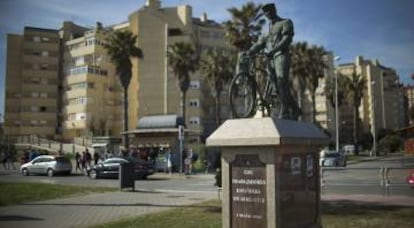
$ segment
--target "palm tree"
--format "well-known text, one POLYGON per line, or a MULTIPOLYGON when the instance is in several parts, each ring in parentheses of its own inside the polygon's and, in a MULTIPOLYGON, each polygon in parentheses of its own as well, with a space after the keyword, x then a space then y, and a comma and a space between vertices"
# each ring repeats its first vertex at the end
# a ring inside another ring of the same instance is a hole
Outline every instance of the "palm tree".
POLYGON ((326 52, 323 47, 312 46, 305 55, 308 55, 307 70, 308 74, 305 78, 307 86, 309 90, 311 96, 312 106, 312 115, 311 119, 314 124, 316 121, 316 102, 315 98, 316 90, 318 87, 319 83, 319 79, 324 77, 325 75, 325 70, 327 67, 324 61, 324 57, 326 54, 326 52))
POLYGON ((359 114, 359 107, 361 104, 362 99, 363 95, 363 91, 365 90, 366 84, 366 78, 361 75, 356 73, 355 68, 352 74, 349 79, 348 88, 349 92, 348 97, 350 104, 352 104, 353 108, 353 138, 354 144, 356 151, 356 155, 358 155, 358 131, 360 123, 359 114))
POLYGON ((178 85, 180 89, 181 93, 181 113, 183 118, 183 122, 186 123, 186 93, 189 87, 190 83, 190 73, 196 71, 197 67, 197 62, 196 54, 194 49, 190 43, 178 42, 169 46, 167 51, 168 59, 168 64, 172 69, 175 75, 178 80, 178 85))
POLYGON ((216 112, 216 124, 218 128, 221 122, 220 115, 221 117, 220 100, 220 95, 226 84, 230 81, 233 74, 234 67, 232 63, 232 59, 228 56, 223 53, 216 50, 209 50, 204 52, 200 63, 200 69, 203 73, 213 89, 215 90, 216 94, 215 98, 216 112))
MULTIPOLYGON (((143 53, 141 49, 136 46, 137 36, 133 35, 131 31, 125 30, 123 31, 117 31, 110 33, 104 45, 104 47, 110 57, 116 68, 116 73, 123 87, 124 91, 123 101, 124 115, 124 132, 128 132, 128 89, 132 75, 132 68, 131 57, 143 58, 143 53)), ((129 139, 127 134, 124 134, 124 146, 127 150, 129 147, 129 139)))
MULTIPOLYGON (((346 95, 348 84, 349 79, 345 76, 338 72, 337 74, 338 80, 338 107, 341 107, 346 101, 346 95)), ((327 77, 325 83, 325 94, 328 99, 329 100, 332 107, 335 107, 335 77, 327 77)))
POLYGON ((257 23, 256 19, 257 13, 261 7, 261 4, 257 5, 253 2, 248 2, 239 9, 234 7, 227 9, 231 15, 232 19, 223 23, 227 32, 226 37, 231 45, 233 45, 237 50, 241 51, 245 51, 249 49, 256 41, 260 35, 261 28, 262 22, 257 23))
POLYGON ((291 59, 290 76, 291 74, 290 81, 290 86, 294 94, 292 94, 293 97, 297 97, 299 108, 302 108, 302 100, 303 94, 306 89, 306 80, 303 80, 307 74, 307 65, 306 65, 308 61, 305 61, 306 57, 307 57, 306 53, 308 49, 308 45, 306 41, 304 42, 298 42, 290 46, 291 54, 291 59))
POLYGON ((310 48, 306 42, 297 42, 299 43, 292 44, 290 48, 291 50, 291 59, 292 61, 290 73, 291 75, 290 82, 295 91, 297 97, 299 105, 302 106, 302 102, 301 99, 305 90, 308 89, 311 95, 312 108, 311 119, 314 124, 316 120, 316 113, 315 94, 319 84, 319 79, 324 77, 324 72, 327 66, 324 61, 324 57, 326 53, 323 47, 311 46, 310 48))

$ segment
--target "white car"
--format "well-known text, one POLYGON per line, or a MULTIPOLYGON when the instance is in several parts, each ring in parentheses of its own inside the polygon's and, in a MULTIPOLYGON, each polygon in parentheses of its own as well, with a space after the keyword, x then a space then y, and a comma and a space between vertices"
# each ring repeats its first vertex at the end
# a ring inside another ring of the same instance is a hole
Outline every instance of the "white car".
POLYGON ((42 155, 35 158, 31 161, 22 165, 20 169, 21 173, 25 176, 27 176, 31 174, 45 174, 49 176, 53 176, 58 173, 66 174, 68 175, 71 173, 72 167, 71 161, 67 158, 63 156, 58 156, 42 155))
POLYGON ((331 150, 327 151, 323 151, 323 157, 321 152, 320 162, 320 166, 335 166, 333 167, 340 166, 345 167, 346 165, 346 157, 341 153, 334 150, 331 150))

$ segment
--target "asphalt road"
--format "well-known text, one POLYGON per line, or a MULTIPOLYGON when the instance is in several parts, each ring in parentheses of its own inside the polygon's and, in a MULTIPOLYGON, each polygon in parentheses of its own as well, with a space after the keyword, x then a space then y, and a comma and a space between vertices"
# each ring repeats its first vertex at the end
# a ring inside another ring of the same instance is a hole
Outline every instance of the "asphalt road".
MULTIPOLYGON (((361 194, 384 195, 389 194, 395 196, 407 196, 414 197, 414 189, 409 187, 405 181, 405 179, 410 169, 414 169, 414 159, 402 161, 401 157, 390 157, 379 159, 372 159, 354 164, 350 164, 345 168, 323 168, 322 194, 361 194), (387 186, 382 180, 381 167, 389 167, 389 182, 387 186)), ((148 191, 173 192, 217 192, 217 187, 214 186, 214 175, 210 174, 206 175, 202 174, 200 175, 186 176, 175 174, 171 176, 164 174, 157 174, 149 176, 147 180, 139 180, 135 181, 135 188, 148 191)), ((41 176, 22 176, 17 170, 13 171, 5 171, 0 168, 0 181, 23 182, 51 183, 55 184, 87 186, 119 187, 119 181, 115 179, 103 179, 93 180, 86 176, 80 174, 76 174, 69 176, 57 176, 53 177, 41 176)))
MULTIPOLYGON (((175 174, 171 176, 167 174, 154 174, 156 175, 149 176, 147 180, 135 180, 135 188, 137 189, 150 191, 177 192, 217 192, 217 187, 214 186, 214 175, 210 174, 206 175, 197 175, 187 176, 175 174)), ((16 171, 5 171, 1 168, 0 173, 0 181, 11 182, 24 182, 47 183, 67 185, 90 186, 112 187, 117 188, 119 187, 119 180, 115 179, 90 179, 89 177, 79 174, 73 174, 69 176, 57 176, 51 177, 35 175, 37 176, 24 176, 16 171)))
POLYGON ((379 195, 406 196, 414 197, 414 189, 409 187, 405 179, 410 169, 414 169, 414 159, 407 159, 403 160, 402 157, 389 157, 386 158, 370 160, 354 164, 348 164, 346 168, 323 168, 322 189, 322 194, 370 194, 379 195), (387 167, 388 173, 388 181, 383 180, 384 167, 387 167))

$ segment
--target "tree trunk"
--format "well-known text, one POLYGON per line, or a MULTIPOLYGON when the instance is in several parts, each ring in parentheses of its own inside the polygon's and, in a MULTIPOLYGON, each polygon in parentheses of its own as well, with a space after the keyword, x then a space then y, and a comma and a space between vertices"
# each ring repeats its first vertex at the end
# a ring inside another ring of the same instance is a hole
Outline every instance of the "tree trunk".
POLYGON ((184 125, 186 126, 186 93, 185 91, 181 91, 181 112, 183 120, 184 125))
MULTIPOLYGON (((126 87, 124 87, 124 99, 123 103, 124 113, 124 118, 123 125, 124 132, 127 132, 128 130, 128 88, 126 87)), ((125 149, 128 149, 129 147, 129 139, 128 134, 125 134, 123 135, 124 139, 124 145, 125 149)))
POLYGON ((216 104, 216 121, 217 129, 220 126, 221 122, 221 117, 220 119, 221 113, 220 96, 221 92, 220 91, 216 91, 215 106, 216 104))
POLYGON ((315 96, 315 92, 312 92, 311 96, 312 102, 312 123, 314 123, 315 125, 316 121, 316 107, 315 96))
POLYGON ((353 119, 353 142, 355 150, 355 155, 357 155, 359 154, 358 147, 358 131, 357 133, 358 119, 359 114, 358 111, 358 107, 354 106, 353 111, 354 118, 353 119))

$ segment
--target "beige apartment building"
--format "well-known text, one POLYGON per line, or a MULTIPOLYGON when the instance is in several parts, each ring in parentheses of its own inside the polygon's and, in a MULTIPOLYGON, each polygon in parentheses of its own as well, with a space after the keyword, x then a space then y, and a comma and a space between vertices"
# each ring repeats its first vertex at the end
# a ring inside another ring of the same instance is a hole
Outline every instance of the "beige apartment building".
POLYGON ((414 86, 406 86, 402 89, 404 89, 405 102, 406 112, 406 126, 411 125, 414 123, 414 119, 412 116, 414 115, 410 114, 413 112, 410 110, 414 109, 414 86))
POLYGON ((59 78, 60 42, 58 30, 29 27, 25 27, 23 35, 9 34, 7 38, 6 90, 5 119, 4 126, 5 134, 12 136, 34 134, 45 137, 52 138, 59 133, 58 110, 59 78))
MULTIPOLYGON (((181 41, 191 43, 199 56, 206 49, 217 49, 227 53, 231 48, 224 39, 225 31, 221 25, 207 18, 206 13, 199 18, 193 18, 192 9, 189 5, 166 8, 161 7, 160 1, 148 0, 144 6, 129 15, 127 22, 108 27, 97 24, 96 28, 88 29, 70 22, 64 22, 61 30, 26 28, 23 36, 9 34, 8 49, 7 92, 6 121, 5 126, 10 134, 19 135, 36 134, 44 137, 70 139, 74 137, 102 134, 118 136, 122 130, 122 89, 115 74, 114 68, 102 45, 109 30, 130 29, 138 38, 138 45, 143 51, 144 59, 133 59, 133 76, 129 89, 129 130, 137 128, 138 120, 146 116, 163 115, 181 115, 180 94, 176 77, 168 66, 166 53, 168 46, 181 41), (25 62, 24 70, 19 72, 25 62)), ((210 88, 199 71, 191 75, 190 87, 186 97, 186 121, 187 141, 200 142, 216 128, 214 99, 210 88)), ((223 92, 221 111, 223 121, 230 115, 225 92, 223 92)))
MULTIPOLYGON (((399 78, 394 69, 386 67, 380 64, 378 60, 365 60, 362 56, 357 56, 354 63, 342 64, 337 67, 337 70, 344 75, 350 76, 355 70, 357 74, 361 74, 366 80, 366 85, 363 96, 360 108, 359 106, 360 117, 363 127, 360 131, 364 133, 371 133, 372 135, 376 135, 380 129, 389 129, 394 130, 404 127, 405 123, 405 118, 404 99, 402 87, 399 82, 399 78)), ((347 126, 352 126, 353 120, 352 115, 352 107, 348 106, 341 108, 341 122, 345 122, 347 126)))
MULTIPOLYGON (((138 46, 143 50, 144 58, 139 60, 134 60, 133 71, 133 79, 130 86, 130 90, 137 102, 130 102, 130 129, 134 129, 137 125, 139 119, 147 116, 176 114, 181 116, 180 95, 176 77, 168 66, 166 53, 169 46, 177 42, 188 42, 192 44, 199 56, 203 50, 216 49, 229 52, 231 49, 224 39, 225 32, 223 27, 217 23, 208 19, 206 13, 199 18, 193 18, 192 8, 187 5, 167 8, 163 8, 158 0, 148 0, 145 6, 129 15, 129 22, 130 30, 138 36, 138 46)), ((191 75, 190 86, 186 98, 186 124, 189 135, 188 141, 199 142, 208 136, 215 128, 214 114, 215 112, 213 100, 209 87, 199 71, 191 75)), ((228 106, 222 105, 222 114, 225 119, 229 115, 228 106)))
POLYGON ((63 113, 63 135, 65 139, 70 139, 74 137, 100 135, 119 135, 122 129, 122 88, 116 75, 115 70, 103 46, 108 32, 98 23, 96 28, 84 31, 81 36, 70 39, 63 44, 64 55, 63 68, 64 72, 63 85, 64 90, 63 101, 64 106, 63 113))

